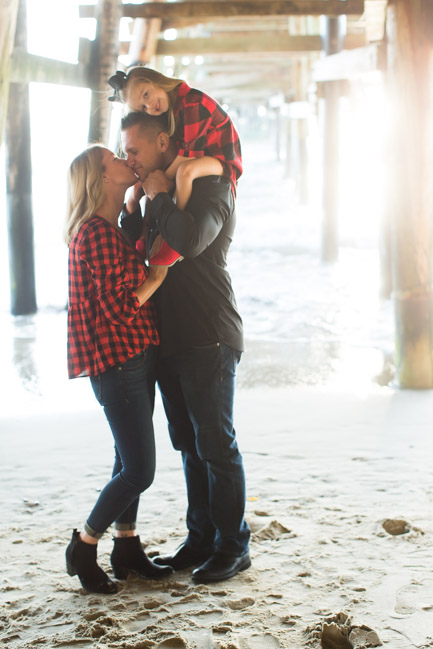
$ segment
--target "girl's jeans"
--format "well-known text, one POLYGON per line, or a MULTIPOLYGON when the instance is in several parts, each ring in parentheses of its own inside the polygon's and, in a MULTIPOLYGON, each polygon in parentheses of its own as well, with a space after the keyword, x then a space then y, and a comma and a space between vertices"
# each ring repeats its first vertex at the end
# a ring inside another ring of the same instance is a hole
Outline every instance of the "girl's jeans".
POLYGON ((84 527, 87 534, 99 539, 114 520, 116 529, 125 530, 135 529, 140 494, 152 484, 155 471, 155 447, 152 417, 154 408, 155 386, 155 371, 157 347, 149 346, 146 350, 119 366, 113 368, 91 379, 92 388, 98 401, 102 405, 113 435, 115 446, 115 459, 112 478, 103 489, 84 527))

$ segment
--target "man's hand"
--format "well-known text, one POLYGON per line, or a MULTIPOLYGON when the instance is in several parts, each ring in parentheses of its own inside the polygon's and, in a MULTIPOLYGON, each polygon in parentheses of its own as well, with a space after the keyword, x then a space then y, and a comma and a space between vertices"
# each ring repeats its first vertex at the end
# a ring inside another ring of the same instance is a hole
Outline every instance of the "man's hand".
POLYGON ((166 176, 163 171, 157 170, 150 173, 146 178, 142 184, 144 190, 146 195, 152 200, 158 193, 163 192, 169 193, 174 185, 173 181, 169 180, 166 176))

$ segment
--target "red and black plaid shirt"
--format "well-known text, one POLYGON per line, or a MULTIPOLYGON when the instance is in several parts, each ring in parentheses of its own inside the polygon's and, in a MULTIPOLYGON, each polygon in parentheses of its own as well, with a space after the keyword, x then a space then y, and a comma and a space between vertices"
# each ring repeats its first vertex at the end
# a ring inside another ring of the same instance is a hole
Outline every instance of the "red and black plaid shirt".
POLYGON ((225 174, 231 181, 234 194, 236 189, 237 180, 242 173, 241 147, 239 137, 231 119, 218 103, 214 99, 202 92, 188 86, 184 81, 178 88, 177 100, 174 109, 174 113, 176 124, 175 138, 179 149, 178 154, 184 157, 196 158, 204 156, 215 157, 223 163, 225 174))
POLYGON ((98 375, 112 367, 122 364, 142 351, 150 344, 159 345, 159 338, 156 326, 156 315, 152 302, 147 302, 140 307, 134 289, 145 281, 147 275, 146 268, 134 250, 118 229, 99 216, 94 216, 82 226, 72 239, 69 249, 68 355, 68 370, 69 378, 98 375))

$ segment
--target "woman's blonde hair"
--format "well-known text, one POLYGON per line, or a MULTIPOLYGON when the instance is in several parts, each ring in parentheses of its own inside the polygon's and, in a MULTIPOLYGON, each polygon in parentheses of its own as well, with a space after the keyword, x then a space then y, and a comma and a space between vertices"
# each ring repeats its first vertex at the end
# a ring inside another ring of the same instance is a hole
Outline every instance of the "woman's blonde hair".
POLYGON ((104 148, 102 144, 94 144, 85 150, 73 160, 68 170, 67 187, 67 209, 64 233, 64 237, 68 246, 81 225, 92 217, 100 207, 104 199, 103 182, 104 167, 102 163, 104 148))
POLYGON ((174 115, 174 108, 177 97, 177 89, 183 82, 181 79, 168 77, 157 71, 143 66, 137 66, 130 69, 127 73, 124 86, 120 91, 120 95, 123 101, 128 105, 128 96, 131 90, 136 87, 142 82, 149 82, 162 89, 167 93, 169 100, 169 107, 167 112, 169 133, 170 136, 174 134, 176 125, 174 115))

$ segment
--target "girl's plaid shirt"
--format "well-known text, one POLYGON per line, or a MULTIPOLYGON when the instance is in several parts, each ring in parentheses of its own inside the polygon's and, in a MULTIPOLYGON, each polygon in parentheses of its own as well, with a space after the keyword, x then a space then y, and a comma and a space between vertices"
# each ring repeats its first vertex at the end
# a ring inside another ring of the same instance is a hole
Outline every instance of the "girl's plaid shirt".
POLYGON ((159 337, 156 326, 156 313, 151 300, 140 306, 134 289, 146 280, 147 269, 134 249, 120 231, 101 217, 95 215, 81 227, 72 239, 69 249, 68 351, 68 373, 70 378, 82 376, 96 376, 113 367, 122 364, 145 349, 149 345, 159 345, 159 337))
POLYGON ((222 162, 225 170, 225 175, 230 179, 234 195, 236 195, 237 180, 242 173, 242 165, 241 148, 239 136, 230 117, 213 98, 183 82, 178 89, 177 99, 174 109, 174 115, 176 123, 176 131, 174 136, 177 142, 179 155, 184 157, 197 158, 203 156, 214 157, 222 162))

